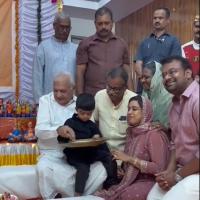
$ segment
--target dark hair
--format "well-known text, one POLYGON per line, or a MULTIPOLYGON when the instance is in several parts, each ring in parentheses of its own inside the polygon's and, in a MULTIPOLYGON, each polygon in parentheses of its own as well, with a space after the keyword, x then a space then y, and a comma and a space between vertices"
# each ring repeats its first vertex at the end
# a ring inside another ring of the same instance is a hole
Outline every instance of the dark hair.
POLYGON ((137 101, 141 109, 143 109, 143 100, 141 96, 139 95, 132 97, 129 99, 129 103, 132 101, 137 101))
POLYGON ((86 111, 90 111, 94 110, 95 106, 95 100, 93 95, 85 93, 80 94, 77 98, 76 103, 76 109, 82 109, 86 111))
POLYGON ((145 68, 149 69, 152 73, 152 75, 154 75, 156 71, 156 63, 153 61, 147 63, 143 66, 143 70, 145 68))
POLYGON ((96 9, 95 16, 95 22, 97 20, 98 16, 102 16, 106 14, 108 14, 113 22, 113 16, 112 12, 109 8, 105 7, 103 7, 99 8, 97 11, 96 9))
POLYGON ((125 85, 127 85, 128 79, 128 75, 126 71, 125 71, 123 67, 118 67, 113 69, 107 74, 107 78, 111 77, 109 78, 113 79, 119 77, 123 79, 125 83, 125 85))
POLYGON ((166 18, 169 18, 170 16, 170 10, 168 8, 164 7, 160 7, 156 9, 155 10, 154 12, 158 10, 164 10, 166 15, 165 14, 166 18))
POLYGON ((192 67, 189 61, 185 58, 184 58, 181 56, 175 55, 177 56, 171 56, 166 58, 162 60, 161 61, 162 67, 164 64, 168 64, 174 61, 179 61, 181 63, 181 67, 185 70, 190 69, 191 71, 192 67))

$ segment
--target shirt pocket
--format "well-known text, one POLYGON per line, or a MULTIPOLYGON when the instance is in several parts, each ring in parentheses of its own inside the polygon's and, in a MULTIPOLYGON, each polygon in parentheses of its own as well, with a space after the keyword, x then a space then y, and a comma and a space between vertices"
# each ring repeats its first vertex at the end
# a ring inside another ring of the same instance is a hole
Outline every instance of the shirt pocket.
POLYGON ((121 133, 126 134, 126 130, 128 126, 127 123, 127 121, 125 120, 121 121, 123 120, 118 120, 118 127, 119 133, 121 133))

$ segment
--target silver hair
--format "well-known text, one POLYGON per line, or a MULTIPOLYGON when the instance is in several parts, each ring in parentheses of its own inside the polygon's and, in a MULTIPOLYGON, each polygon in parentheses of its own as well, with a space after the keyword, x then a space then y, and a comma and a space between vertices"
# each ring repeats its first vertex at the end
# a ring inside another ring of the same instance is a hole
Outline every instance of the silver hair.
POLYGON ((59 74, 55 75, 54 80, 55 81, 61 78, 66 78, 67 79, 68 77, 70 85, 72 86, 76 85, 75 84, 74 80, 70 73, 60 72, 62 73, 57 73, 59 74))
POLYGON ((61 20, 66 20, 70 22, 71 25, 71 20, 69 15, 67 13, 63 12, 59 13, 56 13, 55 17, 54 18, 54 23, 56 23, 60 21, 61 20))

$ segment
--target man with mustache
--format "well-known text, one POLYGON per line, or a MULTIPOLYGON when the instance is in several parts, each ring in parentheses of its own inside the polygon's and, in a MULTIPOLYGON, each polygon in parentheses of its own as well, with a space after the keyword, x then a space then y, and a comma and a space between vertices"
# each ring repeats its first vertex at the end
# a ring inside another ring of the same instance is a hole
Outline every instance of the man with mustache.
POLYGON ((89 93, 95 95, 96 92, 106 87, 106 78, 107 72, 116 67, 121 65, 125 69, 129 76, 128 83, 128 88, 133 91, 133 83, 131 79, 130 60, 129 58, 128 47, 124 40, 120 38, 112 33, 113 21, 112 11, 106 7, 102 7, 96 11, 95 16, 95 21, 96 33, 93 35, 83 40, 80 44, 77 50, 77 63, 76 86, 76 93, 79 94, 84 92, 89 93))
MULTIPOLYGON (((140 78, 142 74, 142 67, 147 63, 153 61, 160 63, 161 60, 167 57, 175 55, 181 55, 181 45, 177 38, 167 32, 167 26, 169 25, 170 21, 170 10, 167 8, 158 8, 154 11, 153 18, 153 32, 148 37, 143 40, 139 47, 136 58, 136 73, 138 78, 140 78)), ((142 88, 143 87, 139 87, 137 92, 141 92, 142 88)))
POLYGON ((128 75, 122 67, 118 67, 111 70, 108 74, 106 78, 106 89, 103 89, 97 92, 95 96, 95 109, 93 113, 93 117, 94 121, 98 123, 101 132, 103 137, 107 138, 107 143, 110 149, 124 150, 124 147, 126 135, 126 130, 128 126, 126 117, 128 108, 128 102, 130 98, 137 95, 137 94, 127 89, 128 75))
POLYGON ((192 70, 194 78, 199 82, 199 76, 200 70, 199 61, 199 57, 200 39, 200 24, 199 15, 196 15, 193 24, 193 40, 183 45, 182 46, 182 56, 188 59, 190 62, 192 66, 192 70))

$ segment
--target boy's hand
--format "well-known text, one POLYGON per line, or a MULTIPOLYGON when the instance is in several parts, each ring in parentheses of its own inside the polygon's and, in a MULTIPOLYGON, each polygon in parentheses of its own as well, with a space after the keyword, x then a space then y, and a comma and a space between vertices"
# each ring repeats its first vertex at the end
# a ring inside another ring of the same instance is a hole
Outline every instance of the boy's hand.
POLYGON ((96 139, 100 138, 100 135, 99 134, 95 134, 92 138, 96 139))

